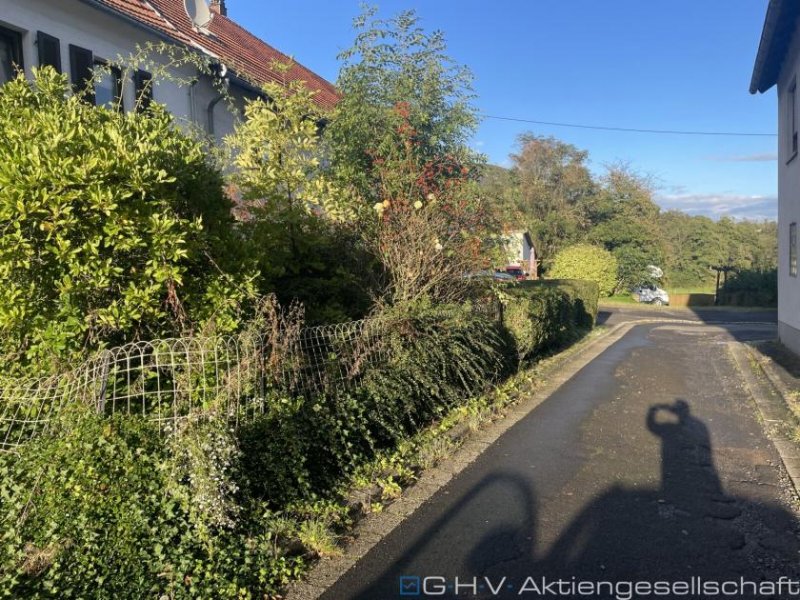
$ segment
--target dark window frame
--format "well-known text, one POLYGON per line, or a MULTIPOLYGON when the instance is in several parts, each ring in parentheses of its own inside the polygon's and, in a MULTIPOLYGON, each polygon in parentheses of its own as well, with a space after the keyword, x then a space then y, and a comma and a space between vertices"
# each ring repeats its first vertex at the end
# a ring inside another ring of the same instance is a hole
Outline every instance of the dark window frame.
POLYGON ((48 65, 53 66, 58 73, 63 73, 63 70, 61 56, 61 44, 59 39, 41 31, 37 31, 37 45, 39 65, 40 67, 48 65), (49 62, 45 55, 45 51, 47 43, 54 43, 56 51, 54 57, 54 62, 49 62))
POLYGON ((70 71, 70 76, 73 88, 73 92, 86 102, 90 104, 95 104, 95 99, 93 81, 94 55, 91 50, 72 44, 69 45, 70 71))
POLYGON ((154 82, 152 74, 143 70, 136 70, 133 75, 135 94, 135 108, 137 112, 141 112, 146 111, 154 100, 153 89, 154 82))
POLYGON ((124 106, 122 72, 120 67, 110 64, 105 59, 94 57, 94 67, 102 69, 108 72, 109 75, 113 77, 114 84, 113 97, 114 102, 119 108, 120 112, 124 112, 124 106))
POLYGON ((2 26, 0 26, 0 41, 4 41, 8 43, 12 54, 12 63, 19 71, 24 71, 24 58, 22 40, 22 33, 2 26))
POLYGON ((786 113, 787 121, 787 148, 788 156, 787 163, 794 159, 798 152, 798 126, 797 103, 797 81, 795 77, 789 85, 788 92, 786 113))

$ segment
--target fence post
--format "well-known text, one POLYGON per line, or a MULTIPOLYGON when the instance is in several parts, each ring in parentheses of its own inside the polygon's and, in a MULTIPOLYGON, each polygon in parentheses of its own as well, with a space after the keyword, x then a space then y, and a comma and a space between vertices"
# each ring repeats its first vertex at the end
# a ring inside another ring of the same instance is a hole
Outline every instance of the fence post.
POLYGON ((105 413, 106 394, 107 394, 108 379, 110 364, 110 352, 105 350, 104 355, 101 377, 101 386, 98 398, 97 407, 97 412, 101 415, 105 413))

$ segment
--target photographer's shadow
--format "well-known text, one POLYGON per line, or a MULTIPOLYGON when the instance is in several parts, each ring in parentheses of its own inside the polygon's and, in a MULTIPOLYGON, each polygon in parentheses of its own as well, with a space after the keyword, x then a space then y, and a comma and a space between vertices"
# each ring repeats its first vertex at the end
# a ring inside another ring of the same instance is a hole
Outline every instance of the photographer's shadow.
POLYGON ((797 526, 794 516, 777 505, 766 506, 726 495, 713 462, 710 436, 707 426, 692 414, 688 402, 679 398, 672 404, 652 405, 645 419, 646 427, 661 440, 661 486, 653 490, 634 490, 615 485, 597 497, 571 522, 543 557, 535 557, 487 565, 487 554, 492 555, 492 534, 473 548, 468 563, 475 576, 506 577, 519 581, 529 576, 552 579, 600 581, 688 581, 693 577, 716 581, 777 579, 782 576, 799 576, 797 526))

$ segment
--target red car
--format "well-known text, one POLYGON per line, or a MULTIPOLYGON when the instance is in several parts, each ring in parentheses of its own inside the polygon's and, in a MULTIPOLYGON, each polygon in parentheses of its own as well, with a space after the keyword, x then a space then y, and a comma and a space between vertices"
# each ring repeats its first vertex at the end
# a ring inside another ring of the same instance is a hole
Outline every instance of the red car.
POLYGON ((527 280, 527 275, 520 266, 508 266, 505 268, 505 272, 514 277, 518 281, 527 280))

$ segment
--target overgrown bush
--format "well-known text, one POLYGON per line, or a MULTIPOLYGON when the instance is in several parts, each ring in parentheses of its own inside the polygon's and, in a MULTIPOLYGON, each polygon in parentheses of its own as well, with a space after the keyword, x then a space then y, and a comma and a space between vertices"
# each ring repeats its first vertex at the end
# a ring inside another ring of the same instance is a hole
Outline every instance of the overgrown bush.
POLYGON ((285 399, 270 406, 267 412, 252 423, 242 426, 241 437, 246 471, 258 475, 249 479, 250 489, 274 506, 322 494, 360 463, 374 455, 376 451, 394 446, 399 441, 435 420, 456 404, 487 389, 503 372, 504 351, 497 322, 476 314, 467 307, 420 304, 382 316, 385 324, 381 341, 387 362, 369 368, 356 388, 349 392, 340 391, 309 398, 285 399))
POLYGON ((454 176, 462 177, 460 167, 470 168, 481 160, 470 148, 469 141, 478 125, 477 110, 473 103, 472 76, 468 69, 454 62, 447 54, 446 41, 442 32, 426 33, 414 11, 405 11, 390 19, 378 18, 377 8, 367 8, 355 21, 356 37, 352 46, 340 54, 341 65, 337 86, 342 95, 325 133, 331 152, 332 169, 338 180, 354 190, 367 206, 400 198, 413 204, 417 199, 404 192, 407 186, 415 187, 418 177, 436 181, 439 188, 454 176), (386 160, 410 159, 413 169, 393 172, 391 187, 387 185, 386 160), (458 165, 459 169, 449 170, 449 165, 458 165), (386 194, 387 187, 398 193, 386 194))
POLYGON ((588 244, 576 244, 561 251, 555 256, 552 266, 548 272, 548 277, 552 279, 569 279, 593 281, 598 285, 600 295, 604 297, 612 294, 618 282, 618 267, 617 260, 612 253, 599 246, 588 244))
POLYGON ((57 435, 42 436, 21 448, 19 455, 0 454, 0 522, 3 528, 0 552, 0 596, 14 598, 239 598, 260 597, 283 584, 303 560, 299 555, 289 556, 273 540, 267 512, 245 502, 236 491, 238 450, 225 424, 205 419, 190 422, 180 439, 164 438, 156 424, 133 416, 102 417, 78 411, 61 421, 57 435))
POLYGON ((209 163, 204 145, 180 132, 164 109, 155 105, 144 114, 90 106, 70 94, 68 79, 48 67, 36 71, 33 83, 19 77, 0 88, 0 227, 4 232, 0 239, 0 356, 5 359, 6 371, 34 361, 40 370, 68 361, 102 345, 175 334, 201 322, 213 322, 218 330, 232 329, 237 323, 237 307, 247 289, 247 278, 239 278, 237 262, 228 249, 232 239, 230 203, 223 194, 221 174, 209 163))
POLYGON ((355 223, 357 208, 346 187, 336 185, 330 176, 318 125, 326 118, 313 101, 313 94, 303 82, 294 82, 286 86, 275 82, 264 85, 263 90, 269 100, 258 98, 247 103, 243 120, 236 125, 235 132, 226 138, 225 146, 232 169, 230 179, 241 196, 237 211, 244 221, 240 224, 247 261, 260 273, 259 290, 262 294, 275 293, 284 304, 297 301, 304 303, 309 323, 322 324, 358 319, 368 313, 371 305, 371 289, 375 284, 374 269, 355 223))

